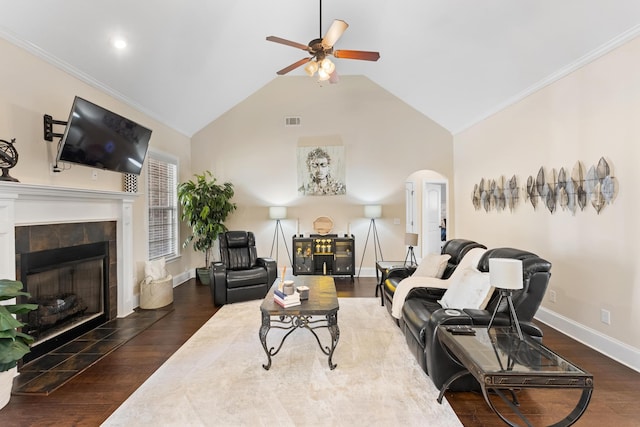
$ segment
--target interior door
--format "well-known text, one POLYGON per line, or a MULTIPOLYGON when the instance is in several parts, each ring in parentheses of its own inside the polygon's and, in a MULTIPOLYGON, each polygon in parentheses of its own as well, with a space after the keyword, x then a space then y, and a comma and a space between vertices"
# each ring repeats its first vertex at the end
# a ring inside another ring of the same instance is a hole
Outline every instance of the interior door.
POLYGON ((417 216, 417 205, 416 201, 417 195, 414 186, 415 186, 414 182, 408 181, 405 184, 405 200, 406 204, 405 208, 406 216, 406 233, 418 233, 418 226, 416 218, 417 216))
MULTIPOLYGON (((419 204, 418 200, 419 196, 419 191, 416 190, 416 183, 412 181, 405 181, 405 202, 406 222, 405 233, 420 233, 420 225, 418 215, 418 208, 419 204)), ((421 259, 421 245, 419 245, 413 249, 415 255, 417 259, 421 259)), ((404 248, 408 251, 408 246, 404 248)))
POLYGON ((423 253, 427 254, 431 253, 436 254, 440 254, 440 247, 441 237, 440 233, 441 209, 441 194, 442 188, 440 184, 436 184, 425 182, 424 184, 423 199, 424 203, 423 210, 423 222, 422 245, 424 249, 423 253))

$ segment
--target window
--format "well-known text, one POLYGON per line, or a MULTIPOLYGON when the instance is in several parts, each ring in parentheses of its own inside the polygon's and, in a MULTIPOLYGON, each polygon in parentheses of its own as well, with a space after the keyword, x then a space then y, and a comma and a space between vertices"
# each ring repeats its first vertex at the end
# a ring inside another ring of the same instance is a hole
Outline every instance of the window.
POLYGON ((149 259, 154 259, 162 257, 172 258, 177 256, 178 224, 177 189, 177 159, 166 155, 150 152, 147 161, 147 186, 148 208, 148 231, 149 259))

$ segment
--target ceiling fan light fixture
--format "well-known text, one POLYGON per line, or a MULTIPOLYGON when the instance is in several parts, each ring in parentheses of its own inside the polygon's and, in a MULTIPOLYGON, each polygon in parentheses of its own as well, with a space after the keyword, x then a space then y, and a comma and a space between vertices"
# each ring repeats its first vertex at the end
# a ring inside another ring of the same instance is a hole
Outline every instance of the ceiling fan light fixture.
POLYGON ((318 75, 319 81, 325 81, 329 79, 330 78, 330 74, 322 68, 319 68, 318 71, 318 75))
POLYGON ((311 77, 313 77, 313 76, 318 69, 318 63, 314 60, 310 61, 309 61, 307 65, 304 68, 305 72, 311 77))
POLYGON ((329 58, 325 58, 321 61, 320 65, 321 69, 325 71, 328 74, 332 74, 335 70, 335 65, 329 58))

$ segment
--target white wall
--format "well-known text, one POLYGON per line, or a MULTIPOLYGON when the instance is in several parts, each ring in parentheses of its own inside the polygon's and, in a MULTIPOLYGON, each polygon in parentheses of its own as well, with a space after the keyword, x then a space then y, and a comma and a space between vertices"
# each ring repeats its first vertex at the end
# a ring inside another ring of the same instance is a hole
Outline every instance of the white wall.
MULTIPOLYGON (((7 140, 16 139, 15 147, 19 154, 19 161, 16 167, 10 170, 10 174, 24 183, 67 187, 122 191, 122 174, 74 165, 71 169, 52 175, 49 165, 57 151, 57 138, 52 143, 43 139, 43 115, 48 114, 58 120, 66 121, 75 95, 80 96, 153 129, 150 147, 175 155, 180 159, 181 179, 190 176, 190 154, 188 138, 106 94, 82 82, 78 79, 0 38, 0 57, 3 61, 0 70, 0 139, 7 140), (91 180, 92 171, 98 171, 98 180, 91 180)), ((143 269, 147 254, 147 243, 145 223, 146 215, 146 197, 141 193, 134 204, 134 248, 136 271, 136 284, 143 276, 143 269)), ((171 274, 178 275, 192 267, 191 251, 187 251, 183 257, 168 265, 171 274)), ((139 178, 138 191, 144 193, 144 172, 139 178)), ((54 132, 61 133, 65 127, 55 125, 54 132)), ((2 257, 14 255, 2 253, 2 257)))
MULTIPOLYGON (((452 137, 450 133, 365 77, 345 75, 337 85, 320 85, 313 79, 301 76, 278 77, 192 137, 192 168, 197 174, 209 168, 220 181, 230 181, 235 185, 238 208, 227 223, 230 228, 253 230, 256 234, 259 252, 269 255, 275 223, 268 219, 268 206, 288 205, 288 219, 281 222, 291 250, 291 237, 296 231, 296 219, 300 221, 300 232, 306 235, 312 232, 312 223, 316 217, 326 215, 333 219, 336 233, 346 233, 348 225, 356 240, 356 268, 360 266, 369 220, 363 217, 363 204, 379 204, 383 205, 383 216, 376 223, 385 260, 403 260, 406 252, 404 244, 405 217, 404 200, 404 182, 412 172, 430 168, 445 176, 452 177, 452 137), (301 196, 297 194, 296 151, 299 138, 324 137, 330 140, 340 139, 345 148, 347 194, 343 196, 301 196), (284 116, 300 116, 303 126, 284 128, 284 116)), ((361 275, 374 275, 374 251, 369 238, 361 275)), ((281 243, 280 264, 288 258, 281 243)))
POLYGON ((457 190, 455 196, 457 234, 484 243, 489 247, 512 246, 533 251, 553 263, 550 288, 558 297, 555 303, 546 298, 537 316, 636 369, 640 369, 640 309, 639 245, 640 225, 636 219, 640 206, 637 187, 640 182, 640 143, 640 39, 636 39, 454 137, 455 177, 457 190), (553 215, 540 204, 535 212, 529 204, 521 203, 514 213, 474 211, 470 196, 474 186, 482 178, 510 177, 516 173, 522 185, 543 166, 547 169, 571 168, 580 159, 587 168, 605 156, 620 187, 616 199, 598 214, 591 206, 572 215, 559 209, 553 215), (600 309, 611 311, 611 325, 600 323, 600 309))

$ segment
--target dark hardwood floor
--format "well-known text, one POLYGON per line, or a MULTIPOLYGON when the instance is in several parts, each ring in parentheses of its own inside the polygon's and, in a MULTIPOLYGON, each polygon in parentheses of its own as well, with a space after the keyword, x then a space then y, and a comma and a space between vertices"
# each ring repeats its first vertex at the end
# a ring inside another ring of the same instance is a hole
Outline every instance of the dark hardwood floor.
MULTIPOLYGON (((208 287, 202 286, 191 280, 175 289, 173 311, 48 396, 12 396, 10 403, 0 411, 0 425, 4 427, 15 426, 98 426, 204 323, 218 310, 212 304, 208 287)), ((545 344, 594 375, 595 390, 589 407, 576 426, 638 426, 640 418, 640 406, 636 403, 640 390, 640 374, 602 355, 550 328, 545 327, 545 344)), ((524 409, 535 425, 547 425, 563 417, 575 404, 578 395, 559 391, 538 390, 533 393, 520 392, 519 398, 525 407, 525 402, 534 402, 524 409)), ((504 425, 485 403, 481 395, 477 393, 448 392, 445 396, 465 426, 497 426, 504 425)), ((337 278, 336 283, 339 297, 373 297, 375 292, 375 278, 347 279, 337 278)))

